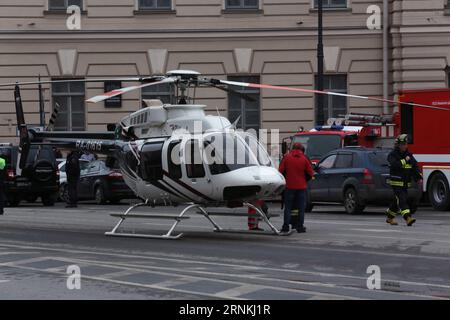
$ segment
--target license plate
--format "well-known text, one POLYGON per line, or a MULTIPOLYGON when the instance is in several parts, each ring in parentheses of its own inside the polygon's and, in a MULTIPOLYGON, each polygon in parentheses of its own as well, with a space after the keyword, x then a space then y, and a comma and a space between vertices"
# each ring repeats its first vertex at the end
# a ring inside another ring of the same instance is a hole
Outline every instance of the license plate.
POLYGON ((18 182, 17 185, 19 187, 25 187, 31 185, 29 183, 23 182, 18 182))

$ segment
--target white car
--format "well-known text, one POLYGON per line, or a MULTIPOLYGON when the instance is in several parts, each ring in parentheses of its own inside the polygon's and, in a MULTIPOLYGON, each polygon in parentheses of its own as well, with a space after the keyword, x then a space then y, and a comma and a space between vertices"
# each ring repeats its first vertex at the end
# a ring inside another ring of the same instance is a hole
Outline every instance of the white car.
MULTIPOLYGON (((60 172, 59 185, 61 186, 67 183, 67 178, 65 166, 66 166, 66 159, 60 158, 57 159, 58 167, 58 168, 60 172)), ((79 161, 80 163, 80 169, 82 170, 86 168, 89 161, 80 159, 79 161)))

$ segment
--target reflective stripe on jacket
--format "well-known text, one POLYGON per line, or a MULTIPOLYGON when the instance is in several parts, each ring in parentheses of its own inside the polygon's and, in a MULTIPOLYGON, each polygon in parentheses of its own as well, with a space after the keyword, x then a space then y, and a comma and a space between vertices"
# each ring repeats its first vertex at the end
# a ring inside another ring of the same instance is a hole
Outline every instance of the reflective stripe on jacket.
POLYGON ((397 146, 388 156, 388 160, 390 168, 390 175, 389 182, 391 186, 400 187, 411 187, 411 180, 413 179, 416 181, 422 179, 422 176, 415 158, 409 151, 401 152, 397 146), (408 156, 410 160, 405 160, 408 156))

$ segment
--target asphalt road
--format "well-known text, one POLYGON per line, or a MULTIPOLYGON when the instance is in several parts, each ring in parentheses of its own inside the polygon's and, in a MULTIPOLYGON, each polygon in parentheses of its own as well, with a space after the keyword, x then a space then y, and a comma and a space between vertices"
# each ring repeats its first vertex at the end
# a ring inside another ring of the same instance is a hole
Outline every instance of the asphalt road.
MULTIPOLYGON (((34 203, 15 208, 6 208, 5 216, 0 216, 0 299, 450 299, 450 212, 435 212, 428 208, 421 208, 416 215, 418 222, 412 227, 408 227, 401 221, 395 228, 384 223, 383 208, 369 208, 364 215, 349 216, 339 207, 317 207, 306 219, 307 233, 282 236, 214 233, 208 220, 194 213, 177 228, 185 237, 174 241, 146 239, 107 237, 103 233, 112 229, 117 220, 109 213, 120 213, 126 210, 127 204, 99 206, 91 203, 83 203, 76 209, 67 209, 61 204, 48 208, 34 203), (367 286, 368 277, 367 268, 372 265, 378 266, 381 273, 381 289, 369 290, 367 286), (69 290, 66 282, 75 283, 68 273, 68 266, 77 265, 81 272, 80 289, 69 290)), ((129 219, 125 222, 123 231, 163 234, 172 222, 168 220, 129 219)), ((246 228, 246 216, 231 217, 213 216, 225 228, 246 228)), ((182 208, 172 208, 140 208, 139 213, 177 214, 182 208)), ((280 217, 272 217, 271 221, 279 228, 281 224, 280 217)), ((278 206, 271 206, 271 213, 281 212, 278 206)))

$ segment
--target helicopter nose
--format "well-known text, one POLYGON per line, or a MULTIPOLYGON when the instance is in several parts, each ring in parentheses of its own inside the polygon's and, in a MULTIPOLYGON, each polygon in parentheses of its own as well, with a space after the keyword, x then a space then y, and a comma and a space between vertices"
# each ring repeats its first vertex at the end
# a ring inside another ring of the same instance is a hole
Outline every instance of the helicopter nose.
POLYGON ((261 188, 259 195, 261 197, 276 196, 281 194, 285 187, 285 180, 282 174, 280 174, 278 170, 272 167, 259 167, 254 174, 254 179, 258 181, 259 179, 259 184, 261 188))

